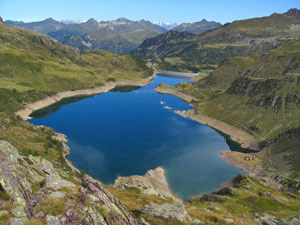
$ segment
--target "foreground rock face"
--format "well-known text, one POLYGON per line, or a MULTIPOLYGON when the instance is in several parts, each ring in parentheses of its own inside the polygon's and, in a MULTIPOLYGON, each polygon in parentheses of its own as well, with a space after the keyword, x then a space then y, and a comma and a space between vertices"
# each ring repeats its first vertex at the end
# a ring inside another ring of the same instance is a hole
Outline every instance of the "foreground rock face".
POLYGON ((155 216, 160 216, 166 218, 172 217, 177 219, 180 221, 182 221, 186 219, 190 219, 190 217, 185 209, 184 205, 182 204, 173 205, 167 203, 162 205, 158 205, 153 203, 149 203, 151 204, 145 206, 142 211, 142 213, 149 214, 155 216))
MULTIPOLYGON (((109 225, 110 224, 118 224, 122 225, 129 224, 136 224, 135 220, 127 210, 125 206, 116 198, 110 193, 106 190, 105 190, 100 182, 96 181, 89 176, 88 175, 84 175, 82 179, 84 187, 86 187, 88 193, 92 194, 93 198, 93 200, 97 202, 98 200, 100 203, 102 208, 108 212, 109 212, 109 216, 105 218, 109 225)), ((90 224, 97 224, 100 219, 100 222, 103 218, 101 219, 97 213, 94 213, 93 210, 90 206, 88 211, 91 211, 90 215, 87 215, 88 217, 86 221, 90 224)))
POLYGON ((40 221, 40 224, 46 223, 55 225, 64 224, 97 224, 106 225, 110 224, 131 225, 136 225, 137 223, 121 202, 104 189, 101 183, 93 179, 87 175, 83 176, 81 181, 76 175, 72 175, 72 182, 67 179, 68 175, 67 172, 53 167, 53 164, 49 161, 40 157, 28 156, 20 156, 17 151, 12 145, 5 141, 0 141, 0 191, 1 195, 0 202, 0 216, 6 215, 8 219, 4 224, 25 224, 33 219, 40 221))
POLYGON ((148 170, 144 176, 140 176, 120 177, 117 178, 113 186, 123 189, 134 187, 138 188, 141 192, 143 194, 154 195, 158 196, 162 198, 171 198, 175 199, 168 185, 167 178, 166 180, 164 169, 160 167, 159 167, 154 170, 148 170))
POLYGON ((300 215, 298 216, 293 217, 288 220, 290 221, 284 220, 279 220, 281 221, 276 220, 274 216, 268 215, 270 214, 265 213, 264 216, 261 216, 257 215, 256 218, 262 225, 299 225, 300 223, 300 215))

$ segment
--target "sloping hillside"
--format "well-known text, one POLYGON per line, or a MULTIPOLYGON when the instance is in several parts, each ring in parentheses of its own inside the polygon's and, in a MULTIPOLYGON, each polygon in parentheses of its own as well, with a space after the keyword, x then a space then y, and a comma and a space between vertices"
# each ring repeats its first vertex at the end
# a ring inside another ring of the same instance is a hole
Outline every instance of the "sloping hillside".
POLYGON ((276 154, 282 157, 286 154, 294 155, 287 161, 276 158, 276 162, 279 161, 283 164, 287 164, 279 169, 289 174, 292 173, 299 174, 298 163, 300 159, 300 153, 297 149, 299 144, 297 140, 300 136, 298 129, 300 126, 300 57, 300 40, 291 41, 276 49, 264 54, 258 54, 248 57, 239 57, 227 60, 208 76, 193 83, 182 83, 176 86, 175 89, 196 97, 195 106, 196 114, 205 115, 222 121, 247 132, 255 137, 258 141, 262 142, 260 147, 267 146, 271 149, 270 155, 274 146, 270 143, 275 143, 276 154), (289 136, 290 143, 284 148, 279 148, 280 143, 285 143, 277 140, 285 140, 286 144, 289 136), (287 131, 291 135, 284 135, 287 131))
POLYGON ((0 59, 1 63, 0 72, 0 91, 1 111, 10 111, 12 107, 19 107, 22 102, 33 101, 53 93, 68 90, 87 88, 103 85, 107 80, 130 79, 141 79, 145 74, 145 66, 139 63, 129 55, 118 55, 105 51, 86 51, 81 53, 71 47, 64 45, 50 37, 39 33, 12 26, 7 26, 0 23, 0 59))

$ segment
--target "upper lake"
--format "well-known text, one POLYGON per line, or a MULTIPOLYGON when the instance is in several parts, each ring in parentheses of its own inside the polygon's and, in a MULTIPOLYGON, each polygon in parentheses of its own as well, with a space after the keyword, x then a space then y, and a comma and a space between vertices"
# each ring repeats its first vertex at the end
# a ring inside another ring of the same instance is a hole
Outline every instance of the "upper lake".
POLYGON ((157 76, 151 84, 141 88, 132 90, 124 88, 118 89, 91 97, 69 99, 64 102, 36 114, 44 115, 44 117, 34 119, 29 122, 38 125, 43 125, 51 127, 56 131, 67 135, 71 151, 68 157, 77 168, 85 171, 105 184, 112 184, 118 176, 142 175, 148 170, 160 166, 165 169, 169 185, 176 196, 185 199, 192 195, 211 191, 219 187, 221 183, 236 176, 241 170, 226 162, 219 156, 219 152, 230 149, 224 137, 213 129, 207 126, 175 114, 172 110, 186 110, 190 109, 189 104, 174 96, 158 93, 154 91, 155 86, 162 82, 171 85, 190 80, 157 76), (165 109, 166 104, 171 110, 165 109), (52 114, 42 114, 48 111, 52 114), (162 100, 165 105, 160 104, 162 100))

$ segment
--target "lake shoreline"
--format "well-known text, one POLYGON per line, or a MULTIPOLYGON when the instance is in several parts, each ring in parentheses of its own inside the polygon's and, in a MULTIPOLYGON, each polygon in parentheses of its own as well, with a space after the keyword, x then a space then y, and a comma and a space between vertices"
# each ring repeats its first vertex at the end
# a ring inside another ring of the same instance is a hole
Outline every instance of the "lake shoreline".
POLYGON ((60 92, 52 96, 48 96, 48 97, 33 103, 26 104, 23 109, 16 112, 15 114, 21 117, 24 121, 32 119, 30 116, 32 112, 45 108, 62 100, 66 98, 74 97, 79 96, 91 96, 107 92, 118 86, 132 85, 137 86, 145 86, 151 83, 151 80, 155 79, 156 73, 151 76, 138 81, 124 80, 113 82, 109 82, 104 85, 104 86, 92 88, 90 89, 83 89, 79 90, 71 91, 60 92))
POLYGON ((165 88, 157 86, 155 89, 158 93, 164 94, 168 94, 176 96, 181 99, 189 103, 192 108, 191 110, 185 111, 178 111, 180 110, 174 111, 174 112, 179 115, 186 118, 189 118, 200 123, 207 125, 224 133, 230 136, 230 139, 240 144, 242 148, 250 149, 252 150, 259 151, 259 147, 257 142, 254 137, 244 131, 241 130, 222 121, 206 116, 200 114, 195 111, 194 106, 192 103, 196 98, 192 96, 167 88, 165 88))

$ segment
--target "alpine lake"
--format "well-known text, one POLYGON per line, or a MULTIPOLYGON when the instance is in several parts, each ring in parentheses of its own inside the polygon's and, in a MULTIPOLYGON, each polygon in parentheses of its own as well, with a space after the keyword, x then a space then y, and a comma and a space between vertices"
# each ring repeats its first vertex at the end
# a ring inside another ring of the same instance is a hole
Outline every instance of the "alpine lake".
POLYGON ((146 171, 160 167, 164 167, 169 185, 175 196, 186 200, 193 195, 211 191, 218 188, 223 182, 232 178, 243 171, 223 160, 220 156, 220 151, 235 149, 241 150, 238 145, 230 140, 227 135, 222 134, 210 127, 180 116, 174 113, 173 110, 190 110, 190 105, 177 97, 170 95, 157 93, 154 89, 161 82, 172 85, 182 82, 193 82, 190 80, 160 76, 156 76, 152 84, 142 87, 126 86, 118 87, 108 92, 93 96, 85 97, 77 97, 66 99, 48 107, 37 111, 32 114, 34 118, 30 122, 36 125, 44 125, 52 128, 56 131, 67 135, 69 145, 71 149, 68 158, 79 170, 84 170, 90 175, 107 185, 112 184, 118 176, 143 175, 146 171), (166 109, 167 105, 172 109, 166 109))

